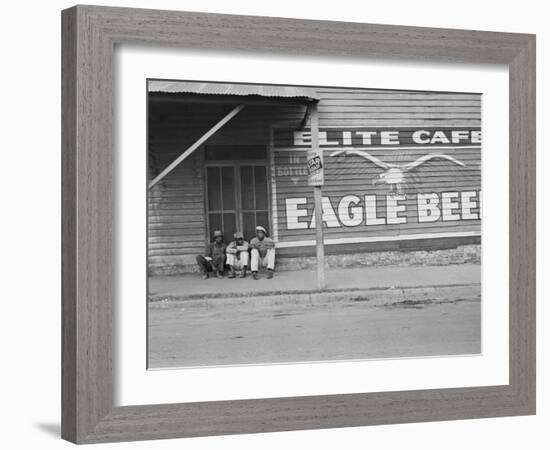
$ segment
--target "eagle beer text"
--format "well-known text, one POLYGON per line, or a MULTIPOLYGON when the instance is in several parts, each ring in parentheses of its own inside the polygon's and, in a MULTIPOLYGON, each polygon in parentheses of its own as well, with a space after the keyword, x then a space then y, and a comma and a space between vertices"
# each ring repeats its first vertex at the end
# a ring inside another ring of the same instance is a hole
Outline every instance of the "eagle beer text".
MULTIPOLYGON (((408 197, 404 194, 370 195, 359 196, 355 194, 345 195, 338 199, 327 197, 322 198, 324 224, 329 228, 404 224, 412 220, 418 223, 425 223, 473 220, 479 220, 481 216, 481 191, 447 191, 446 192, 416 193, 408 197), (408 211, 411 206, 414 210, 408 211), (412 198, 412 202, 406 201, 412 198)), ((285 198, 286 227, 288 230, 307 229, 315 228, 315 215, 311 201, 306 197, 285 198)))

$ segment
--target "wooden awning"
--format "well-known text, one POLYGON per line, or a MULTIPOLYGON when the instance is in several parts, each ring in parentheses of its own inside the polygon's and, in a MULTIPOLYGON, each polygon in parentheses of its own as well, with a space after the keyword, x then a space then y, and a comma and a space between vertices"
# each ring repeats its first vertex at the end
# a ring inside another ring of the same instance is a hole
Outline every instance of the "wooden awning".
POLYGON ((210 96, 221 96, 233 98, 239 100, 269 99, 274 100, 293 100, 297 102, 304 103, 319 102, 320 96, 314 88, 297 86, 262 85, 256 84, 232 83, 213 83, 178 81, 154 80, 148 80, 148 92, 152 94, 188 94, 192 96, 199 95, 206 99, 210 96))
POLYGON ((186 149, 167 167, 149 183, 148 187, 152 188, 182 162, 193 152, 242 110, 246 105, 255 100, 267 98, 274 102, 290 99, 299 103, 308 104, 317 103, 321 97, 314 88, 303 87, 234 83, 196 82, 161 80, 148 80, 148 94, 188 94, 203 98, 207 97, 216 101, 222 98, 237 102, 237 106, 211 128, 192 145, 186 149))

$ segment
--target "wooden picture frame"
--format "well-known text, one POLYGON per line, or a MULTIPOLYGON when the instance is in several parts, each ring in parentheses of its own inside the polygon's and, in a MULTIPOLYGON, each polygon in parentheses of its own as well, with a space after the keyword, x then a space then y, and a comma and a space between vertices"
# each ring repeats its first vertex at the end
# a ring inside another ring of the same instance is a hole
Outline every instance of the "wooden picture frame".
POLYGON ((62 176, 63 237, 62 256, 62 438, 77 443, 86 443, 357 426, 380 424, 535 414, 535 35, 381 25, 89 6, 76 6, 62 12, 62 176), (113 55, 115 43, 147 44, 204 49, 256 51, 331 56, 392 58, 429 61, 445 61, 507 65, 509 69, 510 101, 510 174, 509 385, 389 392, 113 407, 113 303, 114 299, 113 226, 113 55))

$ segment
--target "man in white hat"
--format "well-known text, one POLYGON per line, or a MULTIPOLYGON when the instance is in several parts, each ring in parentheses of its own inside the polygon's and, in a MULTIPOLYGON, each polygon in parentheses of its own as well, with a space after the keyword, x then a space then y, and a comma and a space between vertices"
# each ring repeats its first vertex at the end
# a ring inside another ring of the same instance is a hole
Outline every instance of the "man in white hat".
POLYGON ((196 260, 200 270, 203 279, 209 279, 209 272, 214 272, 217 278, 223 278, 223 273, 226 257, 226 246, 223 240, 223 232, 217 229, 214 233, 212 242, 206 246, 205 255, 197 255, 196 260))
POLYGON ((254 280, 259 280, 258 271, 259 267, 267 267, 268 274, 267 277, 269 279, 273 278, 273 273, 275 262, 275 243, 271 238, 267 237, 267 233, 265 228, 261 226, 256 226, 256 237, 253 238, 250 243, 251 253, 251 268, 254 280))
POLYGON ((226 250, 227 260, 230 270, 229 278, 233 279, 236 276, 235 269, 242 269, 240 277, 245 279, 249 265, 249 243, 244 240, 244 236, 242 232, 239 231, 234 234, 234 239, 228 246, 226 250))

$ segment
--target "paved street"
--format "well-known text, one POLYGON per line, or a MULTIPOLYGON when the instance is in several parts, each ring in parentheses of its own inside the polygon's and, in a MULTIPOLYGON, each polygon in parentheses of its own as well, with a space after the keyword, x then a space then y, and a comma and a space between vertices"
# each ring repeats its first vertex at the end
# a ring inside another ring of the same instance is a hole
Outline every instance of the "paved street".
POLYGON ((185 301, 153 302, 149 304, 149 366, 153 368, 212 365, 288 362, 323 360, 465 354, 480 353, 480 321, 481 303, 477 294, 472 298, 445 299, 441 302, 403 303, 390 306, 374 307, 358 299, 321 305, 302 304, 290 305, 258 305, 250 302, 227 307, 213 307, 187 306, 185 301))

